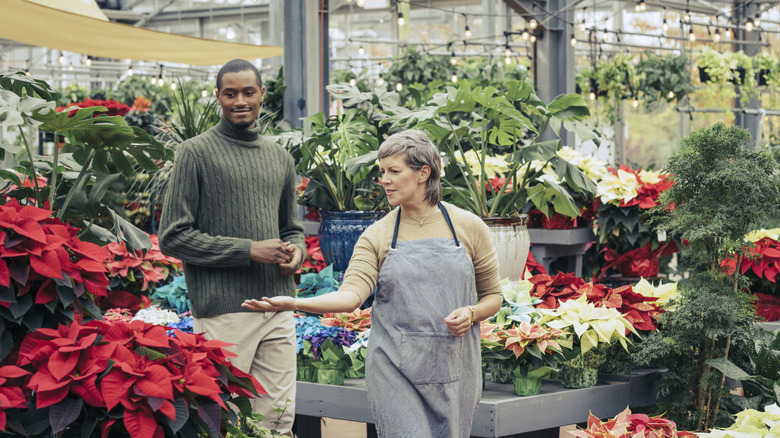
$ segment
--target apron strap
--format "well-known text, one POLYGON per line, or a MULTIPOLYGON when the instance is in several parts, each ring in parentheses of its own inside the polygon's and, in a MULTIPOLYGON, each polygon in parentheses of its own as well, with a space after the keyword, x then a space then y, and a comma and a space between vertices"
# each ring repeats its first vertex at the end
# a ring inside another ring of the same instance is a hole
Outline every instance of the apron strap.
MULTIPOLYGON (((460 243, 458 239, 451 220, 449 215, 446 209, 442 203, 438 201, 438 206, 450 229, 452 233, 455 242, 455 246, 459 247, 460 243)), ((401 212, 401 208, 399 204, 398 210, 398 214, 395 223, 392 241, 391 246, 392 249, 396 249, 397 240, 398 232, 400 224, 401 212)))

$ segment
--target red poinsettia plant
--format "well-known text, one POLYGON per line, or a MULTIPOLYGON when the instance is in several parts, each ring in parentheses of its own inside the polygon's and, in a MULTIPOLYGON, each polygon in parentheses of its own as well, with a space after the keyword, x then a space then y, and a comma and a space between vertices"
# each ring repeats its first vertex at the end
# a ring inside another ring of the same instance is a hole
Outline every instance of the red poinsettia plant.
POLYGON ((660 416, 649 416, 645 414, 632 414, 629 407, 613 418, 606 421, 602 421, 590 412, 586 428, 568 432, 578 438, 692 438, 698 436, 692 432, 678 430, 675 422, 660 416))
POLYGON ((617 169, 610 168, 599 182, 597 192, 600 202, 597 210, 596 221, 598 228, 598 252, 604 260, 601 276, 609 269, 615 269, 626 277, 642 276, 647 277, 657 275, 659 271, 658 259, 676 252, 679 248, 675 242, 666 242, 665 232, 659 233, 647 223, 646 212, 660 203, 659 196, 673 185, 669 174, 647 170, 634 169, 624 165, 617 169))
POLYGON ((220 436, 237 416, 234 406, 245 416, 252 412, 248 399, 265 392, 261 385, 250 375, 235 368, 228 358, 236 356, 223 348, 231 344, 215 340, 208 340, 202 335, 173 330, 170 337, 165 327, 139 321, 119 322, 92 321, 82 325, 75 321, 69 325, 61 325, 55 329, 41 329, 27 335, 22 343, 16 365, 18 369, 9 370, 15 377, 21 377, 19 369, 26 370, 21 388, 27 400, 27 410, 37 410, 39 415, 20 415, 25 406, 12 409, 5 430, 18 433, 28 428, 29 418, 48 418, 47 431, 57 435, 67 429, 78 431, 84 436, 91 436, 94 430, 102 436, 123 436, 156 438, 166 436, 220 436))
MULTIPOLYGON (((88 98, 81 102, 77 102, 64 106, 57 107, 56 111, 60 112, 65 110, 74 106, 81 108, 96 107, 105 107, 107 111, 96 112, 92 115, 95 117, 102 115, 117 116, 123 116, 129 112, 131 108, 127 105, 112 99, 102 100, 88 98)), ((69 115, 71 117, 77 113, 78 109, 72 109, 69 115)))
POLYGON ((537 275, 529 279, 533 286, 529 295, 543 299, 536 307, 544 309, 557 309, 562 301, 579 298, 584 294, 587 300, 597 307, 613 308, 624 314, 624 318, 631 323, 636 330, 647 331, 657 330, 658 318, 665 310, 655 302, 659 298, 644 295, 634 291, 632 285, 622 286, 614 289, 602 284, 587 282, 572 273, 564 273, 560 272, 554 276, 543 274, 537 275))
POLYGON ((116 307, 128 308, 135 312, 142 307, 147 307, 151 302, 149 296, 153 293, 157 286, 167 283, 173 276, 182 272, 182 261, 165 255, 159 249, 159 240, 157 235, 150 235, 151 248, 144 251, 140 250, 130 251, 124 242, 110 242, 106 247, 110 255, 105 261, 110 282, 109 296, 96 300, 103 310, 116 307))
MULTIPOLYGON (((80 240, 78 236, 79 230, 54 217, 52 211, 28 205, 23 206, 14 198, 0 206, 0 325, 4 339, 10 333, 10 339, 18 341, 30 330, 42 327, 56 327, 58 323, 68 323, 71 319, 85 315, 100 318, 100 312, 94 304, 94 297, 105 296, 108 283, 104 261, 108 254, 105 249, 96 244, 80 240)), ((8 356, 14 349, 0 348, 0 363, 8 356)))
POLYGON ((307 253, 301 267, 298 272, 299 274, 308 273, 318 273, 327 266, 320 247, 319 237, 315 235, 316 236, 307 236, 305 239, 307 249, 307 253))
POLYGON ((755 304, 758 315, 769 321, 774 321, 780 319, 780 291, 777 281, 780 270, 780 243, 778 239, 780 228, 754 231, 745 238, 753 245, 743 247, 742 255, 738 258, 735 254, 720 261, 722 269, 729 275, 733 275, 737 270, 750 281, 749 291, 758 298, 755 304))

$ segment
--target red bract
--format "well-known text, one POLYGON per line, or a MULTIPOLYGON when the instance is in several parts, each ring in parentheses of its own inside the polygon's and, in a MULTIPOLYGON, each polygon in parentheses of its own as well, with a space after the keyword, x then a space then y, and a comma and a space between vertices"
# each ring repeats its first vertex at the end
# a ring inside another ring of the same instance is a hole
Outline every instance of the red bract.
MULTIPOLYGON (((236 356, 222 348, 229 345, 223 342, 206 340, 202 335, 173 331, 173 337, 168 336, 165 327, 139 321, 110 323, 102 321, 92 321, 83 325, 76 322, 56 329, 41 329, 26 336, 21 345, 17 366, 35 370, 23 388, 35 392, 37 409, 68 402, 65 397, 76 397, 83 400, 85 408, 76 421, 87 415, 97 415, 99 428, 105 437, 116 420, 115 413, 122 412, 122 426, 134 437, 163 437, 162 422, 176 419, 176 406, 183 406, 192 411, 189 416, 193 418, 203 415, 201 407, 208 404, 222 407, 208 412, 209 418, 204 420, 210 424, 221 424, 222 410, 229 410, 224 401, 232 397, 248 397, 265 392, 255 379, 235 368, 227 358, 236 356), (107 411, 113 412, 110 419, 107 411)), ((0 403, 4 393, 0 385, 0 403)))
POLYGON ((647 297, 633 291, 633 287, 629 285, 613 289, 602 284, 588 283, 574 274, 559 273, 554 277, 545 274, 532 277, 529 281, 533 284, 530 295, 538 297, 544 300, 535 307, 547 309, 557 309, 561 301, 579 298, 582 294, 586 295, 588 301, 593 303, 597 307, 604 307, 617 309, 637 330, 650 331, 657 329, 657 318, 665 311, 656 304, 657 298, 653 297, 647 297))
POLYGON ((570 432, 574 436, 581 438, 682 438, 696 437, 695 433, 677 430, 676 423, 660 416, 650 417, 644 414, 632 414, 628 407, 622 412, 608 421, 602 421, 591 413, 588 418, 587 427, 570 432))
POLYGON ((31 206, 21 206, 16 199, 12 199, 0 208, 0 285, 9 286, 12 279, 17 283, 17 295, 22 296, 32 291, 35 295, 35 303, 46 304, 57 298, 55 281, 71 279, 75 284, 74 291, 76 296, 80 296, 85 288, 94 295, 99 296, 105 295, 108 281, 105 275, 106 270, 102 263, 107 253, 103 248, 95 244, 81 241, 77 236, 78 230, 53 217, 51 211, 31 206))
MULTIPOLYGON (((764 278, 773 283, 776 282, 778 272, 780 271, 780 242, 767 236, 755 242, 754 248, 746 248, 745 253, 742 257, 740 267, 743 275, 750 270, 759 278, 764 278)), ((734 256, 724 259, 721 264, 725 272, 732 275, 736 268, 736 260, 734 256)))
POLYGON ((6 409, 27 408, 26 397, 20 383, 18 382, 20 378, 30 374, 30 372, 15 366, 10 365, 0 367, 0 430, 5 430, 6 424, 6 409))
POLYGON ((309 236, 305 238, 307 253, 304 259, 304 261, 298 273, 309 272, 319 272, 326 267, 326 264, 321 250, 318 236, 309 236))
POLYGON ((371 322, 371 308, 366 309, 358 309, 349 313, 324 313, 320 319, 321 323, 326 326, 336 326, 344 328, 350 331, 361 332, 370 328, 371 322))
POLYGON ((158 237, 157 235, 149 235, 153 245, 149 250, 145 251, 138 250, 133 252, 128 251, 125 242, 110 242, 106 247, 111 255, 104 261, 109 271, 109 277, 127 277, 131 273, 135 277, 140 276, 142 280, 141 291, 149 290, 150 284, 157 283, 167 278, 171 267, 178 270, 182 269, 182 261, 165 255, 160 251, 158 237))
MULTIPOLYGON (((106 114, 110 116, 123 116, 130 111, 130 107, 117 101, 109 99, 107 100, 99 100, 87 98, 84 101, 70 104, 67 106, 62 106, 55 109, 59 112, 76 105, 80 108, 84 108, 98 106, 102 106, 106 108, 108 112, 97 112, 93 115, 96 117, 99 115, 106 114)), ((69 117, 72 117, 79 109, 70 110, 69 117)))

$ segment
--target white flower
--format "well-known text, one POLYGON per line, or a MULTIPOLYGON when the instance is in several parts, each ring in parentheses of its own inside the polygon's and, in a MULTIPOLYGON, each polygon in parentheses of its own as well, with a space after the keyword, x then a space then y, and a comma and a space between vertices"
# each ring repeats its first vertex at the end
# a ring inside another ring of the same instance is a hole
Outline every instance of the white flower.
POLYGON ((138 311, 133 319, 134 320, 138 320, 152 324, 165 326, 170 323, 176 323, 180 322, 179 316, 174 312, 170 310, 165 310, 158 307, 149 307, 138 311))
MULTIPOLYGON (((509 169, 509 165, 505 159, 505 155, 495 155, 497 156, 486 155, 484 165, 485 173, 488 178, 503 177, 504 173, 509 169)), ((480 161, 481 156, 473 150, 468 150, 462 156, 459 152, 456 157, 459 162, 468 164, 471 170, 474 175, 479 175, 482 173, 480 161)))
POLYGON ((627 202, 635 198, 638 194, 638 189, 641 185, 633 173, 627 172, 619 168, 616 175, 610 172, 602 177, 597 186, 597 194, 601 199, 602 203, 619 205, 621 200, 627 202))

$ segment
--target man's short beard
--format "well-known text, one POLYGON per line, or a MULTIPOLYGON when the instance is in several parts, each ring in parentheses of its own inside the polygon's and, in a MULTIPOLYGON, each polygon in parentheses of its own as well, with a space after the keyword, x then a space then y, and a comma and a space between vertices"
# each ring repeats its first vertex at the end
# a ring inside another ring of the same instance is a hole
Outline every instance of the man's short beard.
POLYGON ((241 128, 250 128, 255 122, 255 120, 250 120, 252 121, 242 122, 233 122, 234 125, 241 128))

